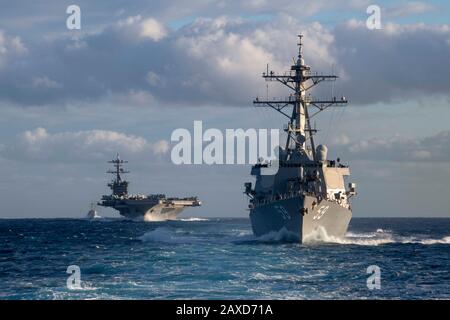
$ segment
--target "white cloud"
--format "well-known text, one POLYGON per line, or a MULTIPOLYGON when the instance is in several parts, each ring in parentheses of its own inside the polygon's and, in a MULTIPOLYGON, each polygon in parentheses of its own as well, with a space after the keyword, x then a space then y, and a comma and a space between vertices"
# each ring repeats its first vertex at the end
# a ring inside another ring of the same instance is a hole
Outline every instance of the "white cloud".
POLYGON ((117 152, 121 153, 127 158, 146 158, 150 159, 151 154, 162 155, 168 152, 169 144, 166 140, 161 140, 153 144, 147 141, 145 138, 113 131, 99 130, 92 130, 73 132, 68 132, 50 133, 44 128, 39 127, 33 130, 26 131, 19 135, 13 143, 5 146, 2 151, 3 158, 11 158, 23 161, 55 161, 68 162, 100 160, 103 161, 109 158, 117 152))
POLYGON ((125 19, 123 19, 118 21, 118 24, 120 27, 125 26, 130 26, 140 22, 142 18, 141 15, 138 15, 134 16, 130 16, 125 19))
POLYGON ((450 163, 450 131, 443 131, 439 133, 429 137, 413 139, 408 139, 397 136, 390 138, 374 138, 365 140, 353 141, 347 141, 342 145, 336 145, 340 150, 349 154, 344 158, 353 159, 358 159, 378 161, 382 160, 406 162, 437 162, 450 163))
POLYGON ((47 88, 52 89, 61 88, 62 86, 61 84, 51 79, 46 76, 41 76, 43 77, 37 77, 33 78, 32 83, 32 84, 34 87, 43 88, 47 88))
MULTIPOLYGON (((0 76, 0 83, 6 83, 0 89, 0 100, 11 101, 24 105, 66 104, 74 101, 99 99, 105 96, 125 94, 133 92, 165 105, 217 105, 238 106, 247 105, 257 95, 266 95, 266 87, 260 76, 269 62, 271 69, 278 72, 288 70, 297 50, 297 33, 304 33, 304 51, 306 63, 312 66, 315 71, 329 73, 334 65, 336 73, 342 78, 337 82, 337 95, 345 94, 352 103, 360 105, 411 99, 434 94, 448 96, 450 65, 447 60, 450 53, 450 27, 446 25, 402 24, 385 23, 384 28, 375 32, 367 29, 364 21, 353 20, 335 27, 327 27, 317 22, 305 24, 291 15, 279 14, 269 21, 256 21, 249 19, 220 16, 216 18, 199 18, 168 35, 167 29, 154 18, 146 18, 139 15, 126 18, 95 33, 86 33, 77 38, 56 38, 37 50, 33 48, 34 55, 19 56, 16 64, 6 65, 0 76), (35 87, 23 93, 23 86, 30 78, 34 80, 35 87), (43 94, 42 87, 63 89, 43 94), (77 50, 60 50, 72 46, 76 46, 77 50)), ((270 96, 284 96, 287 92, 272 84, 269 89, 270 96)), ((325 91, 316 93, 317 97, 330 95, 329 86, 325 86, 325 91)))
POLYGON ((428 160, 432 159, 432 154, 430 151, 424 150, 415 150, 417 151, 413 151, 412 156, 414 159, 421 160, 428 160))
POLYGON ((335 38, 332 50, 338 64, 338 73, 342 72, 345 76, 340 86, 353 103, 360 104, 371 104, 381 102, 393 102, 413 100, 424 96, 439 95, 449 96, 447 89, 450 83, 447 75, 450 71, 448 60, 450 49, 446 41, 450 36, 450 28, 446 25, 426 25, 421 23, 401 25, 388 23, 380 30, 373 31, 366 28, 362 22, 352 21, 346 24, 336 27, 333 33, 335 38))
POLYGON ((161 140, 157 142, 152 145, 154 154, 158 155, 162 155, 167 153, 169 150, 170 145, 168 141, 164 140, 161 140))
POLYGON ((224 17, 208 20, 204 19, 198 20, 191 28, 191 32, 187 32, 184 36, 178 38, 176 44, 176 49, 186 51, 186 61, 193 63, 199 68, 195 74, 190 76, 194 84, 202 81, 206 81, 212 85, 206 89, 216 91, 234 91, 237 88, 233 83, 249 88, 246 82, 255 83, 260 73, 268 61, 272 61, 276 64, 274 57, 271 53, 255 43, 252 39, 251 34, 239 34, 228 30, 227 26, 239 23, 236 21, 229 21, 224 17), (231 90, 224 84, 225 80, 232 88, 231 90))
POLYGON ((251 11, 261 13, 266 13, 281 12, 285 14, 289 14, 301 17, 309 16, 338 9, 343 10, 349 10, 354 9, 364 11, 371 2, 367 0, 333 0, 335 1, 319 0, 312 1, 304 0, 299 0, 295 1, 289 0, 279 0, 275 1, 261 0, 253 0, 249 1, 239 1, 240 3, 241 10, 251 11))
POLYGON ((388 16, 393 17, 399 17, 412 15, 423 14, 423 13, 433 11, 438 9, 434 5, 427 3, 419 1, 409 1, 399 6, 395 6, 390 8, 386 8, 385 12, 388 16))
POLYGON ((119 20, 117 25, 119 29, 128 29, 130 32, 130 37, 139 36, 137 37, 143 38, 150 39, 157 42, 163 39, 168 35, 168 31, 166 27, 160 22, 154 18, 149 17, 144 19, 141 15, 136 15, 134 16, 130 16, 124 19, 119 20))
POLYGON ((140 31, 140 36, 144 38, 148 38, 153 40, 154 41, 159 41, 167 36, 168 32, 166 28, 159 22, 156 19, 150 18, 143 20, 140 25, 141 30, 140 31))
POLYGON ((15 37, 8 36, 5 31, 0 29, 0 67, 6 63, 9 58, 13 58, 17 55, 22 55, 27 53, 28 49, 23 43, 20 37, 15 36, 15 37))
POLYGON ((158 74, 152 71, 149 71, 146 76, 146 80, 149 84, 151 86, 157 86, 162 85, 164 81, 161 78, 158 74))
POLYGON ((7 35, 6 35, 5 31, 0 29, 0 54, 5 54, 9 52, 14 53, 20 54, 28 52, 27 51, 27 49, 23 43, 20 37, 14 36, 16 37, 11 37, 7 35))
POLYGON ((330 145, 335 146, 345 146, 349 144, 350 143, 350 139, 347 134, 343 133, 339 133, 331 137, 330 144, 330 145))

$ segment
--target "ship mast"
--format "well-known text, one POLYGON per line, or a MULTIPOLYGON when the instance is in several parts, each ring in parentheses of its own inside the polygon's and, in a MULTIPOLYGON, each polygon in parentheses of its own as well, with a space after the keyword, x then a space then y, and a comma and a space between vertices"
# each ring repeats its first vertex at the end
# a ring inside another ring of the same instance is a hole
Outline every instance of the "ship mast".
POLYGON ((313 99, 306 93, 311 89, 323 81, 335 81, 338 77, 335 75, 323 75, 311 71, 311 67, 305 64, 303 56, 303 35, 298 35, 299 40, 297 61, 291 66, 291 70, 282 74, 276 74, 267 67, 267 72, 264 72, 262 76, 266 81, 278 81, 293 91, 288 98, 284 99, 262 100, 257 97, 253 102, 256 107, 269 107, 284 115, 290 120, 285 130, 287 132, 286 151, 297 150, 301 152, 307 152, 306 143, 309 140, 313 160, 316 160, 314 140, 313 137, 317 130, 311 127, 311 118, 327 108, 334 106, 340 106, 346 104, 347 100, 343 97, 338 101, 335 96, 331 100, 323 99, 313 99), (310 116, 309 112, 310 105, 316 108, 316 112, 310 116), (292 107, 291 112, 288 112, 288 107, 292 107))
POLYGON ((123 164, 129 162, 120 159, 119 153, 117 153, 116 159, 109 161, 107 162, 114 164, 114 170, 108 170, 107 173, 110 173, 116 175, 115 183, 119 183, 122 181, 121 174, 122 173, 129 173, 129 171, 125 171, 123 168, 123 164))
POLYGON ((123 168, 123 164, 129 162, 127 161, 121 160, 118 153, 117 154, 116 159, 114 159, 110 161, 108 161, 108 163, 112 163, 114 166, 114 170, 110 170, 106 173, 110 173, 115 175, 116 177, 112 182, 107 185, 112 189, 114 195, 122 196, 127 194, 128 192, 128 181, 122 180, 121 174, 129 173, 129 171, 125 171, 123 168))

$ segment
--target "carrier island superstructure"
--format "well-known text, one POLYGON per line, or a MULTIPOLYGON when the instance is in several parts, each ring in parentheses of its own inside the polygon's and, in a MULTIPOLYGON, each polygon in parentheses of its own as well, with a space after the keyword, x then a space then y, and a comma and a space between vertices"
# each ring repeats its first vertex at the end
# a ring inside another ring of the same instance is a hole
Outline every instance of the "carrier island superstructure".
POLYGON ((162 194, 153 194, 149 195, 137 194, 128 194, 128 188, 129 182, 123 179, 122 175, 130 172, 123 170, 123 164, 129 162, 120 159, 117 153, 117 158, 108 162, 114 164, 114 169, 106 172, 111 173, 116 177, 107 185, 112 189, 112 194, 108 195, 103 195, 98 205, 114 208, 124 217, 135 220, 156 221, 174 220, 186 207, 191 207, 200 206, 201 204, 197 197, 177 198, 169 198, 162 194))
POLYGON ((276 74, 268 68, 262 77, 267 81, 277 81, 293 91, 290 96, 284 99, 267 99, 255 98, 254 105, 270 107, 288 118, 288 123, 285 129, 287 136, 286 144, 280 147, 277 161, 260 161, 252 167, 251 174, 256 177, 255 187, 249 182, 245 184, 245 193, 249 197, 250 218, 254 235, 259 236, 272 232, 287 232, 301 242, 316 232, 335 237, 344 237, 353 213, 349 200, 356 192, 354 183, 349 183, 346 189, 344 178, 350 175, 349 167, 340 163, 340 160, 327 160, 327 148, 324 144, 315 147, 314 134, 318 131, 311 126, 311 119, 320 112, 334 106, 345 106, 347 98, 313 99, 308 91, 323 81, 333 81, 337 79, 337 75, 323 75, 312 71, 310 66, 305 64, 303 53, 302 35, 299 35, 298 56, 291 69, 283 74, 276 74))

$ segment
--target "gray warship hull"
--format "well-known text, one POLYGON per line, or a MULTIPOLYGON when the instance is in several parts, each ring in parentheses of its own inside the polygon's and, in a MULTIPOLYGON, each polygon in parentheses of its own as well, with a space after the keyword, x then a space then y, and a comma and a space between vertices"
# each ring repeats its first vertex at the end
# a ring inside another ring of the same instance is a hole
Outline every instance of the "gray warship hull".
POLYGON ((256 236, 260 236, 272 233, 278 233, 285 240, 303 242, 307 239, 312 239, 316 237, 328 237, 343 238, 347 230, 352 214, 350 210, 332 201, 324 200, 318 202, 315 197, 307 196, 301 196, 293 198, 281 200, 264 205, 258 207, 250 210, 250 216, 253 232, 256 236), (318 204, 313 207, 314 201, 318 204), (305 214, 300 213, 305 211, 305 214))
POLYGON ((286 142, 284 147, 279 144, 277 157, 266 159, 260 157, 257 163, 252 166, 251 175, 256 177, 255 185, 251 182, 244 183, 245 193, 249 198, 250 218, 254 235, 259 236, 274 233, 281 240, 305 242, 309 239, 326 240, 330 238, 344 238, 352 215, 350 198, 356 195, 356 183, 349 183, 346 189, 345 182, 350 173, 348 165, 342 164, 339 157, 334 160, 327 159, 328 149, 325 145, 315 145, 314 136, 318 130, 311 125, 311 118, 333 106, 344 106, 348 100, 343 96, 339 100, 335 96, 325 99, 313 97, 308 91, 323 81, 336 81, 337 75, 324 75, 312 70, 304 61, 302 47, 302 35, 299 35, 298 50, 298 57, 289 70, 281 74, 270 71, 268 65, 266 71, 262 75, 266 81, 275 81, 282 84, 292 92, 285 98, 256 98, 253 102, 255 106, 260 106, 272 108, 290 120, 284 127, 286 134, 286 142), (312 107, 314 111, 310 114, 312 107))
POLYGON ((133 203, 135 201, 123 201, 110 206, 116 210, 125 218, 137 221, 157 221, 176 220, 177 216, 182 212, 185 207, 184 205, 177 205, 155 204, 149 204, 139 203, 142 201, 137 201, 133 203))

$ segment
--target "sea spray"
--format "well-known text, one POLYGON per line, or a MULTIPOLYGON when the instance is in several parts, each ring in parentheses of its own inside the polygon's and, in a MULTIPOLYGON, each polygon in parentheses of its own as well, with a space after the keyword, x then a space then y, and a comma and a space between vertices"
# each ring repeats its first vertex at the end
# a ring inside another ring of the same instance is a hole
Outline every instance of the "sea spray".
POLYGON ((358 233, 348 232, 344 238, 329 236, 324 228, 319 227, 309 234, 304 237, 304 244, 330 243, 350 245, 374 246, 397 243, 398 244, 421 244, 425 245, 440 244, 450 244, 450 237, 448 236, 438 239, 433 239, 413 237, 395 236, 391 233, 387 232, 382 229, 378 229, 374 232, 358 233))

